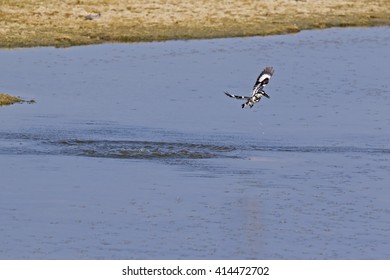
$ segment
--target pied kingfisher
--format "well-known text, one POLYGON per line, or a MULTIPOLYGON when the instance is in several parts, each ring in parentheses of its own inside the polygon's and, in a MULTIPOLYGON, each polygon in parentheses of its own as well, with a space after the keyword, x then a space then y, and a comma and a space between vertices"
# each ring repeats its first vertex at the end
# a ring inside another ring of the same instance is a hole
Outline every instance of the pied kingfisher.
POLYGON ((259 102, 262 96, 264 96, 268 98, 270 98, 270 97, 263 89, 268 83, 274 72, 273 68, 271 67, 266 67, 260 74, 257 79, 254 85, 252 92, 252 96, 248 97, 249 96, 239 96, 228 93, 229 92, 224 92, 226 95, 232 98, 241 99, 247 99, 246 103, 242 104, 242 108, 244 108, 248 105, 251 109, 253 107, 255 103, 259 102))

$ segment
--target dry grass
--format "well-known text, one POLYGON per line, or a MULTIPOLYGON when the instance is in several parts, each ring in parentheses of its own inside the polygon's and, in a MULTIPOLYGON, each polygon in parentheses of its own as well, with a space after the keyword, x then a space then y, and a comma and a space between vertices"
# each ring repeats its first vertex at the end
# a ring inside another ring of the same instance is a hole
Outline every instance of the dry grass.
POLYGON ((43 46, 51 46, 64 47, 74 45, 108 42, 124 42, 178 39, 263 35, 297 32, 303 29, 323 28, 338 26, 367 26, 390 25, 390 0, 256 0, 188 0, 184 1, 174 0, 154 0, 150 1, 134 0, 70 0, 66 1, 58 0, 0 0, 0 48, 43 46), (101 14, 97 17, 88 21, 87 17, 101 14))
POLYGON ((19 97, 8 95, 10 94, 0 93, 0 106, 13 105, 11 104, 18 103, 28 103, 30 104, 35 103, 35 100, 25 100, 19 97))
POLYGON ((2 93, 0 93, 0 106, 9 105, 16 103, 24 102, 23 101, 21 98, 17 97, 2 93))

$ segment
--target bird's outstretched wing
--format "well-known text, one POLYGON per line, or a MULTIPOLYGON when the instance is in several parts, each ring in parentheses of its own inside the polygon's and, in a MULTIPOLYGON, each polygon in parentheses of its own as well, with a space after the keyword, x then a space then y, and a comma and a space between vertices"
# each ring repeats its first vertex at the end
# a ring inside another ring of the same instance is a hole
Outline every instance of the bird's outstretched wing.
POLYGON ((274 72, 273 67, 266 67, 260 74, 257 79, 254 85, 253 89, 257 88, 261 89, 266 85, 268 84, 270 79, 272 76, 274 72))
POLYGON ((239 96, 231 94, 227 92, 223 92, 229 97, 239 99, 248 99, 251 97, 245 96, 239 96))

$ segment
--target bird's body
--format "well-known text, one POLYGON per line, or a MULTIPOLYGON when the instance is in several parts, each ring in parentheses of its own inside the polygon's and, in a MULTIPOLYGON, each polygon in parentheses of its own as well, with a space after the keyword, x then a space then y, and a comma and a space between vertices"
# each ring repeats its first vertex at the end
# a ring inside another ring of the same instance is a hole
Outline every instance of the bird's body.
POLYGON ((251 108, 258 102, 260 101, 261 97, 266 96, 264 97, 270 98, 269 96, 263 89, 268 83, 274 72, 274 71, 272 67, 266 67, 260 74, 256 80, 252 91, 252 95, 250 96, 240 96, 231 94, 227 92, 225 92, 226 95, 232 98, 241 99, 247 99, 246 103, 242 104, 242 108, 246 108, 244 107, 248 106, 251 108))

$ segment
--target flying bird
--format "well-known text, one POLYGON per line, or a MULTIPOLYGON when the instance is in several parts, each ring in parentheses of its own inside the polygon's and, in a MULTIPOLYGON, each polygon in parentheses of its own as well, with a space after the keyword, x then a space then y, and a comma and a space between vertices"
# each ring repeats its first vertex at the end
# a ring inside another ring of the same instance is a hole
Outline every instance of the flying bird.
POLYGON ((260 74, 256 80, 252 91, 252 95, 250 96, 240 96, 231 94, 227 92, 223 92, 229 97, 239 99, 247 99, 246 103, 242 104, 242 108, 244 108, 248 105, 251 109, 257 102, 259 102, 262 96, 263 97, 271 98, 270 97, 263 89, 268 83, 274 72, 273 67, 266 67, 260 74))

